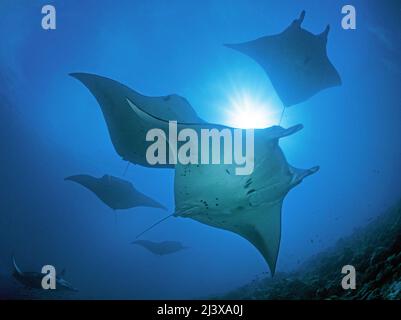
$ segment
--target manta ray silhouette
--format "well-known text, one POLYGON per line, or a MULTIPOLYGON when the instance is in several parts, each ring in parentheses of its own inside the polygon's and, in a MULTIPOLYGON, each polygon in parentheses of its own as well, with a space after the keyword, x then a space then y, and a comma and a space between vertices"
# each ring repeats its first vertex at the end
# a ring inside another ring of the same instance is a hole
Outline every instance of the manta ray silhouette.
MULTIPOLYGON (((39 289, 43 289, 42 285, 42 281, 44 274, 37 272, 23 272, 18 266, 16 262, 14 257, 12 258, 13 264, 13 277, 19 282, 28 288, 39 289)), ((72 286, 69 282, 64 279, 65 271, 64 269, 59 275, 56 275, 56 290, 63 291, 72 291, 77 292, 78 290, 72 286)))
POLYGON ((315 35, 300 27, 305 17, 305 11, 303 11, 298 19, 294 20, 291 25, 281 33, 276 35, 262 37, 252 41, 238 44, 226 44, 227 47, 237 50, 255 60, 265 71, 269 77, 278 95, 285 107, 288 107, 305 101, 322 90, 327 88, 341 85, 341 80, 337 71, 329 60, 327 54, 327 39, 330 28, 328 25, 321 34, 315 35))
POLYGON ((127 209, 141 206, 159 208, 166 210, 164 206, 135 189, 133 185, 128 181, 109 175, 105 175, 100 178, 93 177, 89 175, 76 175, 65 178, 65 180, 75 182, 83 186, 91 191, 108 206, 113 209, 127 209))
MULTIPOLYGON (((187 165, 177 164, 175 168, 175 209, 174 216, 190 218, 210 226, 231 231, 243 237, 253 244, 263 256, 270 268, 272 274, 274 274, 278 255, 281 235, 281 212, 283 200, 290 189, 297 185, 307 176, 317 172, 318 166, 305 170, 297 169, 288 164, 279 144, 279 139, 292 134, 302 129, 302 124, 287 129, 277 126, 255 130, 255 167, 253 173, 247 176, 241 176, 233 174, 235 165, 199 165, 191 164, 187 165)), ((86 74, 74 75, 89 87, 96 97, 102 97, 99 103, 107 122, 110 135, 125 141, 134 140, 122 148, 125 154, 134 154, 129 148, 135 146, 142 146, 135 152, 135 163, 143 164, 146 160, 145 135, 132 135, 134 128, 166 128, 172 115, 165 119, 154 109, 152 113, 148 110, 144 110, 140 101, 133 100, 128 96, 129 89, 123 85, 124 90, 118 87, 118 83, 105 78, 86 74)), ((198 132, 201 128, 234 129, 227 127, 200 122, 186 121, 186 115, 181 115, 182 121, 178 123, 178 128, 191 128, 198 132)), ((191 120, 198 117, 191 108, 189 112, 191 120)), ((113 146, 118 149, 118 142, 113 146)), ((117 141, 112 138, 113 144, 117 141)), ((190 108, 188 103, 185 108, 190 108)))
POLYGON ((177 241, 171 241, 155 242, 148 240, 136 240, 131 243, 131 244, 135 244, 143 247, 153 253, 157 255, 166 255, 174 253, 189 248, 184 246, 179 242, 177 241))

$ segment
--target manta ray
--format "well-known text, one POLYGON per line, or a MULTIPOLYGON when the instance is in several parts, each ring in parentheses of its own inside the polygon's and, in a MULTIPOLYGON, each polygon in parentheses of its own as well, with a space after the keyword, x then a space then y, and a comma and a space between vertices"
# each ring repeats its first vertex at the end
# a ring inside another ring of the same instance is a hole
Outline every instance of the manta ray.
MULTIPOLYGON (((305 170, 295 168, 288 163, 279 145, 279 139, 293 134, 302 129, 302 124, 285 129, 280 126, 254 130, 254 169, 252 175, 234 175, 234 165, 224 164, 203 165, 199 164, 176 164, 174 185, 175 197, 175 210, 173 216, 193 219, 207 225, 233 232, 251 242, 262 255, 270 268, 272 275, 274 274, 279 250, 281 234, 281 213, 283 200, 288 192, 306 177, 316 172, 319 168, 315 167, 305 170)), ((146 147, 145 134, 133 135, 133 131, 139 128, 167 128, 173 114, 169 111, 163 110, 166 119, 155 109, 149 108, 154 98, 136 100, 136 96, 126 87, 106 78, 82 73, 73 75, 87 86, 97 99, 103 112, 111 137, 118 137, 119 141, 127 141, 131 138, 130 144, 122 144, 112 138, 113 145, 119 154, 135 154, 135 157, 125 158, 134 163, 149 166, 146 162, 146 147), (137 151, 127 150, 133 146, 141 146, 137 151)), ((207 123, 203 121, 197 122, 198 117, 189 104, 185 104, 188 115, 182 114, 178 122, 178 128, 191 128, 198 131, 204 128, 211 128, 235 130, 229 127, 207 123)), ((167 169, 172 165, 165 165, 167 169)))
POLYGON ((163 205, 147 196, 135 189, 133 185, 128 181, 109 175, 105 175, 100 178, 93 177, 89 175, 76 175, 65 178, 65 180, 75 182, 83 186, 91 191, 108 206, 114 210, 121 209, 128 209, 142 206, 166 209, 163 205))
MULTIPOLYGON (((37 272, 23 272, 18 266, 13 256, 13 277, 19 282, 28 288, 37 289, 43 289, 42 284, 42 280, 45 275, 41 273, 37 272)), ((56 275, 56 290, 63 291, 79 291, 72 286, 69 282, 64 279, 65 271, 64 269, 60 274, 61 275, 56 275)))
POLYGON ((322 90, 328 88, 341 85, 341 79, 337 71, 330 61, 327 55, 327 39, 330 28, 329 24, 322 33, 315 35, 301 27, 303 21, 305 16, 305 11, 303 11, 298 19, 294 20, 282 33, 274 35, 262 37, 248 42, 237 44, 226 44, 225 46, 236 50, 252 58, 262 67, 269 77, 273 86, 282 102, 285 108, 305 101, 322 90))
POLYGON ((135 244, 141 246, 145 248, 151 252, 157 255, 166 255, 174 253, 189 248, 184 246, 179 242, 177 241, 171 241, 155 242, 148 240, 136 240, 131 243, 131 244, 135 244))
POLYGON ((141 121, 137 114, 133 112, 126 99, 128 99, 147 112, 165 120, 172 120, 181 122, 196 123, 205 123, 197 115, 187 100, 179 95, 173 94, 160 97, 151 97, 145 96, 113 80, 103 77, 91 74, 81 73, 72 73, 71 76, 79 80, 90 90, 97 100, 101 107, 109 132, 111 140, 116 151, 122 158, 123 160, 146 167, 174 168, 174 165, 167 164, 163 165, 149 165, 145 158, 146 146, 144 143, 147 131, 152 128, 147 122, 141 121))

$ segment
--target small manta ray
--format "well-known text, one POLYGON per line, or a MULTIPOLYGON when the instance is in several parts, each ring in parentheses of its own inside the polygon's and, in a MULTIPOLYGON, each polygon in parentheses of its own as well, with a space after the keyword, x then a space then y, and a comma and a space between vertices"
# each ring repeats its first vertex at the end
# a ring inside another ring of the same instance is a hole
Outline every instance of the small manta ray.
MULTIPOLYGON (((292 135, 304 127, 300 124, 286 129, 280 126, 254 130, 254 169, 251 175, 235 175, 236 164, 203 164, 149 165, 146 159, 146 128, 159 128, 167 133, 169 120, 177 121, 178 130, 189 127, 197 132, 203 129, 235 130, 231 127, 207 123, 203 121, 196 121, 197 117, 189 104, 177 104, 179 111, 185 109, 187 113, 179 113, 179 117, 173 119, 174 113, 170 110, 161 112, 161 108, 150 110, 149 106, 153 99, 160 102, 160 98, 138 98, 129 88, 112 80, 94 75, 80 73, 72 75, 84 83, 96 97, 103 112, 113 144, 117 152, 130 162, 149 167, 175 168, 174 192, 175 196, 175 210, 172 216, 191 218, 204 224, 236 233, 252 243, 262 255, 274 276, 279 251, 281 235, 281 214, 283 201, 288 192, 306 177, 318 171, 318 166, 306 170, 293 167, 287 161, 278 141, 284 137, 292 135)), ((151 242, 138 242, 143 245, 151 242)), ((152 228, 164 219, 154 224, 152 228)))
POLYGON ((89 175, 76 175, 65 178, 65 180, 75 182, 85 187, 91 191, 108 206, 114 210, 121 209, 126 209, 143 206, 144 207, 152 207, 167 210, 164 206, 135 189, 133 185, 128 181, 109 175, 105 175, 100 178, 93 177, 89 175))
POLYGON ((300 17, 292 22, 290 26, 281 33, 276 35, 262 37, 252 41, 238 44, 226 44, 227 47, 237 50, 247 55, 260 64, 269 77, 278 95, 285 107, 288 107, 305 101, 322 90, 328 88, 341 85, 341 80, 338 73, 328 58, 327 53, 327 39, 330 28, 329 24, 322 33, 315 35, 300 27, 305 17, 305 11, 302 11, 300 17))
MULTIPOLYGON (((22 272, 16 263, 14 256, 13 258, 13 270, 14 268, 13 276, 16 280, 28 288, 37 289, 43 289, 42 284, 42 279, 46 275, 38 272, 22 272)), ((61 291, 72 291, 76 292, 79 291, 75 288, 68 282, 63 278, 65 274, 65 269, 59 274, 61 275, 56 275, 56 290, 61 291)))
POLYGON ((170 254, 186 249, 188 249, 188 247, 182 245, 180 242, 176 241, 171 241, 155 242, 147 240, 137 240, 130 243, 133 244, 140 245, 156 255, 166 255, 170 254))

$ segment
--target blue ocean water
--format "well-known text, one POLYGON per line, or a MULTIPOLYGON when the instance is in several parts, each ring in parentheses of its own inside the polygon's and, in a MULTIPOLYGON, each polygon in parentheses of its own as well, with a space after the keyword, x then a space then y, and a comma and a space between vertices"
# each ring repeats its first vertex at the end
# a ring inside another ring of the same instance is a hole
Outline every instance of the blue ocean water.
MULTIPOLYGON (((23 269, 38 270, 45 264, 67 269, 66 278, 80 290, 75 298, 194 298, 223 293, 246 283, 268 271, 265 261, 253 246, 235 234, 203 225, 189 219, 171 218, 148 233, 145 238, 156 241, 177 240, 192 248, 172 255, 158 257, 130 243, 139 232, 167 214, 162 210, 147 208, 136 208, 116 214, 88 191, 64 181, 64 177, 79 173, 123 175, 126 165, 115 152, 97 101, 85 88, 68 74, 72 72, 90 72, 117 80, 144 94, 153 96, 177 93, 187 98, 201 117, 212 122, 231 124, 230 114, 237 99, 245 96, 268 110, 265 126, 278 123, 282 106, 266 74, 253 60, 221 45, 247 41, 264 35, 279 33, 305 9, 306 15, 303 27, 314 33, 321 33, 327 24, 331 25, 328 43, 328 55, 342 77, 343 85, 322 92, 305 102, 287 109, 282 122, 283 127, 303 123, 304 130, 282 141, 281 145, 291 165, 302 168, 320 165, 320 171, 292 190, 284 201, 281 244, 277 272, 293 270, 309 257, 327 248, 391 206, 400 197, 401 159, 401 27, 401 4, 397 1, 353 1, 357 14, 357 30, 342 30, 341 25, 343 1, 254 1, 250 0, 220 1, 108 1, 50 1, 57 9, 57 30, 46 31, 41 28, 41 9, 48 1, 2 0, 0 4, 0 96, 1 106, 0 151, 0 280, 12 271, 11 256, 15 256, 23 269)), ((151 169, 131 165, 125 175, 138 189, 167 206, 170 212, 174 212, 173 170, 151 169)))

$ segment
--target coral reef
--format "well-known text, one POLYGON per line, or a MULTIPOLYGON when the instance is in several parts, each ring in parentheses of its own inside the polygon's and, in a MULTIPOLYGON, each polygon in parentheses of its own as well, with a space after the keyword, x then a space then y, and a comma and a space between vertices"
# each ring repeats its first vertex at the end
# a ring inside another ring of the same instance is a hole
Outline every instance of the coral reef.
POLYGON ((254 281, 247 285, 231 292, 217 299, 270 299, 274 300, 315 299, 345 299, 349 300, 356 299, 361 300, 384 299, 401 299, 401 199, 396 205, 370 223, 362 229, 356 230, 351 236, 339 240, 335 246, 311 258, 293 273, 278 273, 273 278, 269 277, 254 281), (344 290, 341 285, 341 280, 344 275, 341 272, 342 267, 349 264, 354 266, 356 270, 356 290, 344 290))

